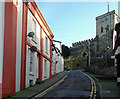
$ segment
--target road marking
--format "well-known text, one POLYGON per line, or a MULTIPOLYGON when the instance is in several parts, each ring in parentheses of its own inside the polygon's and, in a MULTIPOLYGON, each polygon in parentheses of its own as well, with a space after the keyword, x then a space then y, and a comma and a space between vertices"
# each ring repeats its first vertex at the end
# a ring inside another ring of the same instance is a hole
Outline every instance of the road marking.
POLYGON ((90 98, 88 99, 92 99, 93 96, 93 99, 96 99, 96 86, 95 82, 92 77, 85 73, 81 72, 82 73, 88 77, 90 79, 92 88, 90 94, 90 98))
POLYGON ((33 99, 44 96, 46 94, 47 94, 48 91, 53 89, 53 88, 57 86, 64 81, 65 78, 67 78, 68 72, 63 78, 53 85, 39 94, 32 98, 33 99))

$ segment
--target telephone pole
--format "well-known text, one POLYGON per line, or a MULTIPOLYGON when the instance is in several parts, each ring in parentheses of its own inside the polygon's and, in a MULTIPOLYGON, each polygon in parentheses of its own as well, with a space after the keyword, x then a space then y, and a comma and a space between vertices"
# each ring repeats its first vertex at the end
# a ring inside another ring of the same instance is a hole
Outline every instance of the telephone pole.
POLYGON ((107 0, 107 7, 109 13, 109 0, 107 0))
POLYGON ((90 54, 90 41, 88 39, 88 66, 90 66, 90 59, 91 61, 90 57, 91 59, 90 54))

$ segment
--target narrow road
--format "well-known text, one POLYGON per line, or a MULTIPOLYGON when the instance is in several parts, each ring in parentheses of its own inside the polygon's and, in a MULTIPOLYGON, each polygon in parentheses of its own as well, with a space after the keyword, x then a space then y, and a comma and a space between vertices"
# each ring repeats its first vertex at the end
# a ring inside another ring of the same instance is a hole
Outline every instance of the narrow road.
MULTIPOLYGON (((52 99, 57 98, 63 99, 66 98, 81 99, 97 99, 101 97, 97 96, 99 92, 98 85, 97 83, 93 78, 86 74, 79 71, 80 70, 74 70, 76 71, 71 71, 68 73, 66 78, 58 85, 51 90, 49 91, 47 91, 47 93, 41 97, 41 98, 45 99, 43 98, 47 98, 48 99, 48 98, 52 99)), ((40 97, 39 96, 39 95, 36 97, 40 98, 40 97)))

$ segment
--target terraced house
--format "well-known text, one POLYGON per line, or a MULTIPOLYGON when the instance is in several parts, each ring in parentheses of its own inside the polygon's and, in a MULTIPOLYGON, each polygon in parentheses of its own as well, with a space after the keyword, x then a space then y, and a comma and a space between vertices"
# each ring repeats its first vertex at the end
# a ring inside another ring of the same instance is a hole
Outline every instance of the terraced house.
POLYGON ((53 39, 52 53, 52 75, 56 75, 55 74, 60 72, 64 70, 64 60, 62 56, 62 42, 54 40, 53 39))
POLYGON ((21 0, 14 0, 11 2, 0 2, 0 92, 2 96, 1 97, 11 96, 17 92, 36 83, 37 79, 42 80, 40 81, 50 78, 52 75, 52 41, 54 36, 49 27, 43 16, 38 8, 36 4, 33 0, 30 2, 21 2, 21 0))

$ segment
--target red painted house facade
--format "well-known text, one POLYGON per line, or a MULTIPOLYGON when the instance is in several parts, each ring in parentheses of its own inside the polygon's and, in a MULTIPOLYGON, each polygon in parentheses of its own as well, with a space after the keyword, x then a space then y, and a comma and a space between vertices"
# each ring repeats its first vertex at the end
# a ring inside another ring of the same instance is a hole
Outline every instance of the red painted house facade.
POLYGON ((52 76, 51 72, 52 64, 52 51, 51 49, 53 37, 54 37, 52 33, 43 16, 37 6, 35 2, 32 0, 32 2, 21 2, 21 0, 13 0, 13 2, 0 2, 0 53, 0 97, 12 96, 14 93, 19 91, 36 83, 37 79, 44 80, 52 76))

